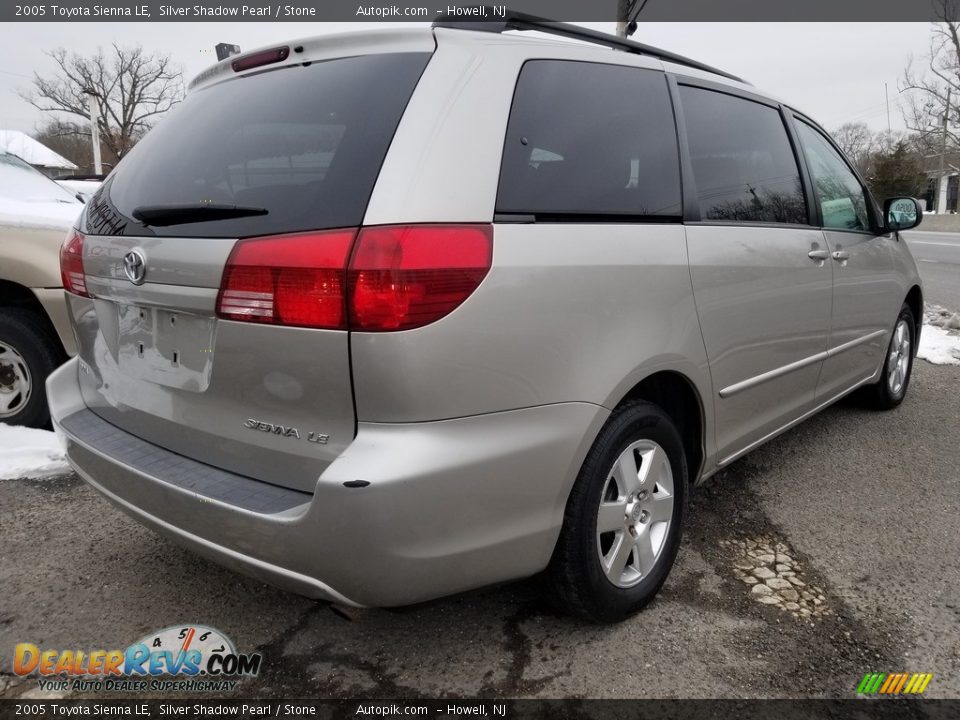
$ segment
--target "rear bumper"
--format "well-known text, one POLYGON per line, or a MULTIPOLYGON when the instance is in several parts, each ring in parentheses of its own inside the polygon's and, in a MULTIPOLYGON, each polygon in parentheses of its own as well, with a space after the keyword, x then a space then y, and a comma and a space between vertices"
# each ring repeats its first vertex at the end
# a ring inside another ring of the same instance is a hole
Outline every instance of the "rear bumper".
POLYGON ((354 442, 319 476, 314 493, 290 491, 206 466, 140 440, 88 413, 78 389, 79 360, 73 359, 48 378, 48 390, 54 427, 65 443, 70 464, 92 486, 141 523, 219 563, 305 596, 361 606, 404 605, 533 574, 546 567, 557 539, 569 490, 593 438, 608 415, 606 408, 584 403, 566 403, 437 422, 402 424, 360 424, 354 442), (365 487, 344 487, 345 481, 368 481, 365 487))

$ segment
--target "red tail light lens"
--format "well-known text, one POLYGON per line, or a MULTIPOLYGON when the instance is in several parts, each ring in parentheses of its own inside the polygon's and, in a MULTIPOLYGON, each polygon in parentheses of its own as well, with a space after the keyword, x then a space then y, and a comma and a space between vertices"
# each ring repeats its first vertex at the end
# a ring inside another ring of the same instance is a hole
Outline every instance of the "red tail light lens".
POLYGON ((80 233, 74 228, 70 230, 60 249, 60 264, 62 283, 65 290, 74 294, 85 297, 90 297, 86 286, 83 262, 83 249, 84 235, 80 233))
POLYGON ((350 265, 350 325, 352 330, 375 331, 403 330, 424 326, 445 316, 454 310, 476 290, 490 269, 492 258, 492 227, 488 225, 424 225, 420 226, 387 226, 364 228, 360 232, 350 265))
POLYGON ((386 226, 355 229, 263 237, 237 241, 227 263, 217 301, 217 316, 229 320, 330 329, 350 329, 373 332, 403 330, 424 326, 449 314, 476 290, 490 269, 492 258, 492 227, 488 225, 429 225, 421 226, 386 226))
POLYGON ((238 241, 231 254, 224 272, 217 303, 217 315, 225 319, 326 329, 346 329, 346 265, 357 230, 350 229, 264 237, 238 241))

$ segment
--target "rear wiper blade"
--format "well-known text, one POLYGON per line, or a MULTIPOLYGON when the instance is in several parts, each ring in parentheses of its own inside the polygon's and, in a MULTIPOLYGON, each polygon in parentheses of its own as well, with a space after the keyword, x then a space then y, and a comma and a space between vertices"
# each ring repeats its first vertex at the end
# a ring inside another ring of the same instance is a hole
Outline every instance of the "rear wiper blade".
POLYGON ((211 203, 197 203, 195 204, 161 205, 146 205, 135 208, 132 213, 133 217, 145 225, 151 226, 166 226, 251 216, 257 216, 269 214, 267 209, 259 207, 211 203))

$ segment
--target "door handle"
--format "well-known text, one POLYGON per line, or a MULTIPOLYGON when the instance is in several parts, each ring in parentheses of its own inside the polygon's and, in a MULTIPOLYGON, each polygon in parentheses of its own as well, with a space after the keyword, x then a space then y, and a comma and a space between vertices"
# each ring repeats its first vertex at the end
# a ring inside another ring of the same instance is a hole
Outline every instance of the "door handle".
POLYGON ((826 250, 812 250, 808 252, 808 257, 812 260, 822 265, 824 261, 830 257, 830 253, 826 250))
POLYGON ((849 258, 849 253, 846 251, 839 250, 832 253, 832 258, 836 261, 841 262, 841 264, 846 264, 846 262, 849 258))

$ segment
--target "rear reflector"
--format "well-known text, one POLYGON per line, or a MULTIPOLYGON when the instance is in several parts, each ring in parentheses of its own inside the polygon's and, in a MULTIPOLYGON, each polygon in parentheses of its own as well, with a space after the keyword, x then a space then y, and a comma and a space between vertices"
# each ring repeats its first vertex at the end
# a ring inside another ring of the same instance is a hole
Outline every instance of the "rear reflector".
POLYGON ((217 303, 218 316, 232 320, 329 329, 346 329, 346 264, 357 230, 343 230, 264 237, 238 241, 231 254, 224 272, 217 303))
POLYGON ((449 314, 475 291, 490 269, 492 258, 492 227, 488 225, 422 225, 418 226, 381 226, 361 229, 350 265, 350 325, 352 330, 375 331, 403 330, 424 326, 449 314))
POLYGON ((232 67, 235 72, 242 72, 253 68, 278 62, 285 60, 289 55, 289 47, 280 47, 254 53, 237 59, 231 62, 232 67))
POLYGON ((492 258, 492 227, 488 225, 424 225, 416 226, 384 226, 318 232, 255 238, 237 241, 226 266, 217 303, 217 316, 231 320, 326 329, 350 329, 370 332, 407 330, 432 323, 453 311, 476 290, 490 269, 492 258))
POLYGON ((60 264, 62 283, 65 290, 74 294, 86 297, 90 297, 87 290, 83 262, 83 246, 84 236, 72 227, 60 248, 60 264))

